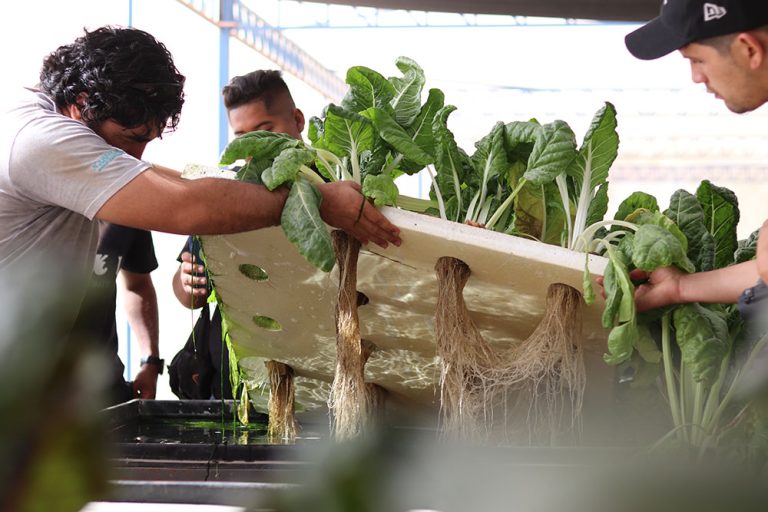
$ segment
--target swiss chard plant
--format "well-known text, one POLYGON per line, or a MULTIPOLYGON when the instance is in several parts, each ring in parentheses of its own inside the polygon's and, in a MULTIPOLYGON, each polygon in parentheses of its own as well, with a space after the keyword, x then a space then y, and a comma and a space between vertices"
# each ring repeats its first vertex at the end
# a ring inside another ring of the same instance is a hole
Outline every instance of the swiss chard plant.
POLYGON ((291 188, 282 214, 281 225, 288 238, 308 261, 324 271, 329 271, 335 262, 331 239, 319 213, 321 196, 315 185, 325 181, 352 180, 361 185, 363 194, 377 206, 390 205, 423 212, 433 202, 400 196, 394 181, 399 175, 418 172, 435 161, 435 120, 444 103, 444 94, 438 89, 429 89, 426 101, 421 102, 425 81, 423 70, 411 59, 400 57, 395 63, 403 76, 386 78, 374 70, 361 66, 349 68, 346 79, 350 89, 339 105, 329 104, 321 118, 312 118, 309 123, 309 144, 280 134, 263 131, 248 133, 232 141, 224 151, 220 160, 220 165, 230 165, 240 161, 245 163, 238 172, 238 179, 262 184, 271 190, 283 185, 291 188))
MULTIPOLYGON (((606 299, 602 319, 603 326, 610 330, 605 361, 610 364, 631 366, 636 376, 661 376, 673 426, 670 435, 681 444, 694 447, 702 452, 716 444, 724 426, 734 420, 739 411, 734 409, 733 394, 744 366, 744 361, 735 362, 736 351, 755 354, 760 346, 739 347, 741 319, 734 305, 692 303, 666 307, 639 314, 635 308, 635 285, 630 274, 634 269, 650 272, 662 267, 674 266, 684 272, 705 271, 725 267, 753 257, 756 237, 738 243, 736 235, 739 213, 736 198, 731 191, 704 180, 694 195, 682 190, 673 193, 668 209, 661 213, 655 197, 640 192, 633 194, 620 205, 614 221, 604 221, 589 227, 582 239, 588 250, 605 254, 608 258, 603 284, 606 299)), ((585 270, 585 297, 591 298, 591 276, 585 270)))
POLYGON ((436 173, 432 195, 442 207, 440 214, 447 219, 483 226, 488 229, 531 238, 544 242, 584 251, 579 245, 580 235, 588 225, 603 218, 608 206, 607 187, 608 170, 617 156, 619 141, 616 129, 616 112, 612 104, 607 103, 595 115, 580 147, 570 126, 561 120, 542 125, 535 120, 496 124, 489 134, 476 143, 474 155, 469 156, 456 145, 452 132, 447 127, 447 117, 456 107, 445 106, 434 120, 435 162, 436 173))
POLYGON ((309 119, 308 142, 265 131, 248 133, 232 141, 222 154, 220 165, 240 164, 238 179, 262 184, 271 190, 283 185, 291 188, 280 222, 286 234, 308 261, 326 272, 335 265, 330 236, 318 214, 321 197, 315 185, 324 181, 352 180, 360 184, 364 195, 377 206, 389 205, 420 212, 580 250, 581 233, 592 221, 601 220, 607 209, 607 173, 617 153, 616 112, 609 102, 596 113, 580 147, 568 123, 558 120, 544 125, 534 120, 496 124, 488 135, 477 142, 471 156, 458 146, 447 122, 456 107, 445 104, 444 94, 438 89, 425 90, 425 74, 415 61, 401 56, 395 63, 402 75, 388 78, 365 66, 350 67, 345 78, 349 88, 340 105, 328 104, 322 116, 309 119), (433 178, 429 201, 400 195, 394 180, 400 175, 417 173, 426 168, 433 178))

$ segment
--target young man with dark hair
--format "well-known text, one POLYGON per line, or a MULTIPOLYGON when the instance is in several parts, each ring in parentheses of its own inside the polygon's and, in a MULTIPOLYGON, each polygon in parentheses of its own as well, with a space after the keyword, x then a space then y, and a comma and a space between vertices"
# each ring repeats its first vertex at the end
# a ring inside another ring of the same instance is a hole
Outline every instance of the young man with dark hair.
POLYGON ((235 77, 223 88, 222 93, 230 124, 236 136, 253 131, 261 130, 286 134, 300 140, 305 122, 304 114, 296 106, 289 90, 283 79, 279 70, 258 70, 244 75, 235 77))
MULTIPOLYGON (((626 36, 626 46, 633 55, 644 60, 656 59, 677 50, 689 61, 693 82, 702 84, 733 112, 742 113, 754 110, 768 101, 768 2, 751 0, 717 0, 710 2, 699 0, 665 0, 661 8, 660 16, 626 36)), ((647 310, 670 304, 690 302, 737 303, 743 293, 753 294, 756 282, 768 282, 768 220, 761 228, 756 260, 708 272, 685 274, 674 268, 661 268, 647 276, 637 272, 634 277, 648 277, 648 282, 637 287, 636 296, 637 310, 647 310)))
MULTIPOLYGON (((136 29, 105 27, 87 32, 72 43, 59 48, 44 60, 39 89, 28 89, 22 101, 2 118, 0 144, 0 272, 9 272, 32 264, 51 277, 44 282, 61 283, 57 276, 65 276, 83 284, 70 290, 64 326, 73 328, 93 266, 99 234, 97 220, 135 228, 185 234, 218 234, 239 232, 277 225, 288 191, 283 187, 271 192, 262 186, 224 179, 183 180, 178 172, 140 160, 147 143, 177 126, 184 99, 184 76, 179 73, 167 48, 148 33, 136 29)), ((400 242, 398 229, 362 198, 359 187, 347 182, 320 185, 322 218, 331 225, 343 229, 363 242, 371 241, 383 245, 400 242), (361 205, 365 208, 358 221, 358 211, 361 205)), ((64 339, 72 330, 62 326, 64 339)))
MULTIPOLYGON (((289 89, 278 70, 257 70, 244 75, 234 77, 222 90, 224 104, 227 109, 229 122, 236 136, 249 132, 261 130, 287 134, 300 140, 305 121, 303 113, 296 106, 289 89)), ((174 276, 172 284, 174 293, 181 304, 192 309, 204 307, 200 315, 209 315, 206 303, 210 290, 205 273, 205 267, 201 263, 199 244, 190 236, 179 258, 181 265, 174 276)), ((217 307, 209 321, 203 318, 198 322, 206 328, 198 328, 195 334, 206 337, 198 343, 198 353, 209 356, 212 370, 210 385, 213 398, 232 398, 229 382, 229 359, 226 345, 222 342, 221 313, 217 307)), ((204 370, 194 363, 190 362, 179 367, 179 397, 189 398, 201 392, 207 393, 208 379, 199 379, 204 370), (197 375, 197 381, 193 381, 193 375, 197 375)), ((208 398, 200 395, 195 398, 208 398)))

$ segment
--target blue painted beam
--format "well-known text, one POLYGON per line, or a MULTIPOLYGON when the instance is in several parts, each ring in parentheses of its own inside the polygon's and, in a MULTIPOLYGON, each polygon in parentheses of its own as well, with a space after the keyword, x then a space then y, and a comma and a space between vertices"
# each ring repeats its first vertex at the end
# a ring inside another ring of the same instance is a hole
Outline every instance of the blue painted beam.
MULTIPOLYGON (((229 83, 229 76, 230 50, 229 46, 230 40, 230 29, 232 22, 232 6, 233 0, 220 0, 219 29, 219 92, 229 83)), ((228 118, 222 95, 219 94, 219 154, 222 153, 228 142, 229 135, 228 124, 228 118)))
POLYGON ((331 100, 338 101, 344 94, 346 90, 346 84, 333 72, 324 67, 321 63, 312 57, 295 43, 283 35, 282 31, 272 26, 261 17, 238 0, 232 0, 233 6, 233 18, 236 25, 231 31, 231 35, 276 63, 282 69, 296 76, 331 100))
MULTIPOLYGON (((346 85, 342 79, 311 56, 295 43, 283 35, 281 31, 268 23, 261 17, 238 0, 176 0, 217 26, 222 30, 268 58, 283 70, 296 76, 318 91, 331 101, 339 101, 346 92, 346 85), (219 7, 218 12, 212 8, 213 3, 219 7)), ((224 44, 222 35, 221 47, 224 44)))

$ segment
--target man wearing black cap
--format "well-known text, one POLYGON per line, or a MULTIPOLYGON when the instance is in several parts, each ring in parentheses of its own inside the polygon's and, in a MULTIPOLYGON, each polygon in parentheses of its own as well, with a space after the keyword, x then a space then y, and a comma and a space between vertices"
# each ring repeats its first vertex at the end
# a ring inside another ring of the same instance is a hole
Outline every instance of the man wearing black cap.
MULTIPOLYGON (((646 60, 658 58, 677 50, 690 62, 693 81, 704 85, 734 113, 750 112, 768 101, 768 0, 664 0, 659 16, 625 37, 626 46, 634 56, 646 60)), ((764 288, 761 282, 768 282, 768 220, 761 229, 756 260, 713 271, 685 275, 674 268, 661 268, 650 274, 648 282, 637 287, 636 304, 640 311, 672 304, 689 302, 734 303, 764 288)))

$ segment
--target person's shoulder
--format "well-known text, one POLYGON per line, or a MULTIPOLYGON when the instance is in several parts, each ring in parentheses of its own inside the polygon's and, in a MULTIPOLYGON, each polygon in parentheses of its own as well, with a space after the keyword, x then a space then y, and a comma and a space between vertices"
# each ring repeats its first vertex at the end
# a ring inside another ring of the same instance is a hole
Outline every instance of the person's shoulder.
POLYGON ((56 112, 56 106, 53 99, 40 89, 29 87, 23 87, 10 94, 5 100, 9 106, 8 110, 22 113, 25 112, 38 112, 42 113, 51 112, 56 112))

